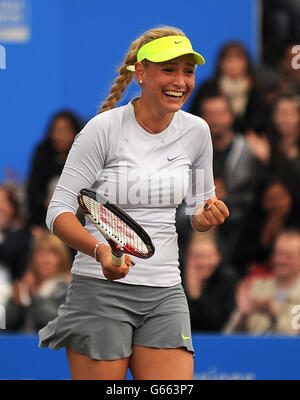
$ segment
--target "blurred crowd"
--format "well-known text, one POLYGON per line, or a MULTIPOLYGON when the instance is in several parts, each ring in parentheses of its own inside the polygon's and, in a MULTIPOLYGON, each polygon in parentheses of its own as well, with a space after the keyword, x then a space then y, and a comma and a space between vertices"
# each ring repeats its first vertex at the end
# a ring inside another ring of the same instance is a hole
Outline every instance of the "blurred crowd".
POLYGON ((198 332, 299 335, 300 318, 296 314, 296 307, 300 303, 300 102, 300 1, 263 1, 263 33, 261 63, 254 67, 246 47, 239 41, 226 42, 218 54, 214 74, 197 88, 190 106, 190 112, 203 118, 210 127, 214 151, 213 163, 216 195, 226 203, 231 214, 224 224, 209 232, 203 233, 193 232, 188 223, 189 216, 185 215, 185 204, 180 206, 177 213, 177 231, 179 236, 180 260, 184 285, 190 306, 192 329, 198 332))
POLYGON ((82 123, 76 114, 64 109, 52 117, 43 139, 34 150, 31 161, 29 176, 24 186, 17 186, 10 181, 0 185, 0 304, 5 307, 6 327, 5 332, 36 332, 57 315, 58 306, 64 302, 67 288, 70 278, 70 271, 75 251, 67 246, 57 237, 48 231, 45 224, 47 208, 75 136, 82 130, 82 123))
MULTIPOLYGON (((219 51, 214 74, 196 89, 188 111, 203 118, 210 127, 214 151, 213 165, 217 197, 226 202, 231 214, 224 224, 206 233, 193 232, 183 203, 177 210, 176 223, 180 251, 179 255, 183 281, 190 308, 193 331, 204 332, 299 335, 293 308, 300 304, 300 56, 299 1, 274 1, 263 1, 263 39, 260 66, 253 65, 247 49, 239 40, 226 43, 219 51)), ((64 301, 69 280, 74 251, 63 244, 58 238, 47 231, 45 221, 47 207, 73 141, 83 124, 74 112, 63 110, 52 117, 44 137, 32 154, 29 176, 24 187, 17 187, 11 181, 0 185, 0 304, 6 308, 6 332, 35 332, 56 316, 58 306, 64 301)))

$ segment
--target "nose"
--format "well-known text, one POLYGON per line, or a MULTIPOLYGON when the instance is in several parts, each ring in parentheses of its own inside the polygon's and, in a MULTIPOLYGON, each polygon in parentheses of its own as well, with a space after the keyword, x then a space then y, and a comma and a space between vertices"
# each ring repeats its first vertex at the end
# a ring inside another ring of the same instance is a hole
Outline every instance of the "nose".
POLYGON ((179 88, 183 88, 185 85, 184 73, 182 71, 178 71, 174 79, 174 84, 179 88))
POLYGON ((286 256, 283 254, 277 254, 275 253, 273 257, 273 261, 275 265, 285 265, 287 261, 286 256))

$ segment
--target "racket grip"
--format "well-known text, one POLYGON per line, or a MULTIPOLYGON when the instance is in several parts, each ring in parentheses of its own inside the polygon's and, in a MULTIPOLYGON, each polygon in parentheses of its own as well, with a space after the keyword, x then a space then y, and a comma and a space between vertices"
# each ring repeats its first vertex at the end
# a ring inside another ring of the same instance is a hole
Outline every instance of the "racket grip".
POLYGON ((125 263, 125 258, 124 254, 121 256, 119 257, 115 256, 112 252, 112 263, 116 266, 120 266, 125 263))

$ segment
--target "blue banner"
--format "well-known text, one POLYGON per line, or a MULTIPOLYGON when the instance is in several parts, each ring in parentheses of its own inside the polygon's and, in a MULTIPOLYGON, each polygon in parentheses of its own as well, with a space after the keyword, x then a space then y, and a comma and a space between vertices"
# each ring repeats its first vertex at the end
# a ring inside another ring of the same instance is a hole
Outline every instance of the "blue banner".
MULTIPOLYGON (((201 380, 300 380, 300 366, 298 358, 300 351, 300 338, 281 336, 231 336, 205 335, 193 334, 193 341, 195 352, 195 368, 194 379, 201 380)), ((34 335, 14 335, 0 334, 0 352, 1 356, 0 371, 0 379, 15 379, 19 380, 28 379, 59 380, 70 379, 70 376, 66 354, 64 349, 54 351, 47 348, 38 349, 38 337, 34 335)), ((129 372, 126 379, 133 379, 129 372)))

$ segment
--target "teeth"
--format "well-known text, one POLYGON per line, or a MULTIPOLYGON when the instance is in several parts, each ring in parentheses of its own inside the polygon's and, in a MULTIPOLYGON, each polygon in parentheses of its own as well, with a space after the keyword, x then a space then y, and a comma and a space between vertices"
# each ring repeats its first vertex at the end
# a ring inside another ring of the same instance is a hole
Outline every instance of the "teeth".
POLYGON ((181 97, 183 96, 183 92, 167 91, 165 91, 165 94, 176 97, 181 97))

